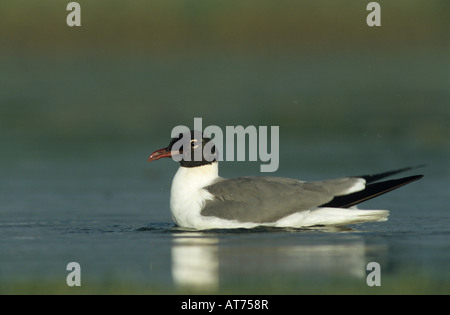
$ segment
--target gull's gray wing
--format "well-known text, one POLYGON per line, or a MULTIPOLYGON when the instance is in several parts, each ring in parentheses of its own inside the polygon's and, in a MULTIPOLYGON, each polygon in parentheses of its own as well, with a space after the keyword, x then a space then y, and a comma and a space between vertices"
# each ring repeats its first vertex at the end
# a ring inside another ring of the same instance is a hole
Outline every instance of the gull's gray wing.
POLYGON ((335 196, 339 196, 364 189, 365 180, 360 178, 342 178, 323 181, 305 182, 293 179, 272 177, 243 177, 231 179, 223 179, 205 188, 216 198, 207 201, 200 215, 218 217, 223 219, 236 220, 242 222, 267 223, 274 222, 293 213, 311 209, 330 202, 335 196))

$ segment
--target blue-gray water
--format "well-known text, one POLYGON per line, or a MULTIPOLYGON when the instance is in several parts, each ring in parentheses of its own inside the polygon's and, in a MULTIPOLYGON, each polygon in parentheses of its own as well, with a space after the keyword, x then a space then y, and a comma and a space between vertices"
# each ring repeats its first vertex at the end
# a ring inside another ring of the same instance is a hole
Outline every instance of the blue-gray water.
MULTIPOLYGON (((169 159, 147 164, 147 154, 167 144, 168 135, 161 134, 149 141, 137 139, 133 141, 94 140, 74 141, 17 139, 5 144, 8 153, 1 157, 0 198, 1 202, 0 241, 0 292, 63 293, 102 293, 107 292, 130 293, 176 293, 180 292, 229 293, 450 293, 450 228, 448 151, 444 148, 417 151, 413 156, 410 150, 395 142, 369 141, 362 135, 358 141, 337 142, 312 142, 289 140, 282 142, 280 168, 276 175, 312 180, 347 175, 358 175, 424 163, 429 165, 405 174, 426 174, 422 180, 363 204, 360 208, 391 209, 389 222, 359 224, 340 229, 267 229, 195 232, 181 230, 172 224, 169 211, 170 183, 178 165, 169 159), (66 265, 73 260, 81 265, 81 288, 69 288, 66 284, 66 265), (370 287, 366 284, 367 264, 373 261, 381 265, 381 287, 370 287), (323 153, 333 151, 333 157, 323 153)), ((222 162, 221 176, 258 175, 259 163, 222 162)))

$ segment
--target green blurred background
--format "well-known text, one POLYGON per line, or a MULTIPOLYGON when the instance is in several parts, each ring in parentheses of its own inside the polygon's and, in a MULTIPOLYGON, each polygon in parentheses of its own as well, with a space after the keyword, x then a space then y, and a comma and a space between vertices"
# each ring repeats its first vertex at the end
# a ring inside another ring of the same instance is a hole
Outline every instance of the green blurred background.
POLYGON ((203 117, 203 125, 279 125, 281 137, 327 138, 355 136, 389 139, 393 137, 428 147, 447 146, 450 133, 449 70, 450 6, 447 0, 409 0, 377 1, 381 6, 381 27, 369 27, 366 23, 368 1, 327 0, 309 1, 232 0, 160 1, 141 0, 123 1, 81 0, 81 27, 69 27, 66 23, 68 1, 1 0, 0 6, 0 129, 3 139, 30 139, 41 138, 61 140, 119 138, 150 139, 154 142, 165 143, 172 128, 179 124, 193 127, 193 117, 203 117))
MULTIPOLYGON (((66 23, 68 0, 0 0, 0 180, 1 248, 0 289, 4 292, 65 292, 65 267, 68 261, 80 261, 91 284, 82 288, 95 291, 94 281, 100 281, 99 290, 114 290, 113 279, 126 279, 123 291, 162 283, 163 290, 174 290, 170 272, 172 239, 169 208, 170 181, 175 168, 174 163, 145 164, 149 153, 168 144, 171 129, 177 125, 193 127, 194 117, 203 117, 203 125, 280 126, 280 168, 276 175, 306 179, 318 179, 380 171, 426 163, 425 179, 374 203, 374 208, 393 208, 391 221, 373 229, 382 232, 365 234, 362 241, 386 246, 392 270, 383 275, 383 292, 448 292, 448 193, 450 149, 450 0, 381 0, 381 27, 369 27, 366 23, 368 1, 332 0, 129 0, 81 0, 81 27, 69 27, 66 23), (135 232, 148 222, 164 227, 148 233, 135 232), (58 285, 40 285, 54 279, 58 285)), ((274 269, 276 273, 255 272, 255 283, 240 274, 239 259, 219 263, 226 268, 224 279, 231 279, 232 289, 264 290, 268 292, 309 292, 310 287, 283 270, 274 269)), ((236 245, 235 258, 256 244, 264 244, 273 234, 246 237, 225 233, 220 235, 226 250, 236 245)), ((247 163, 222 163, 223 176, 254 175, 259 171, 259 162, 252 168, 247 163)), ((328 275, 313 284, 320 290, 344 292, 341 281, 329 289, 328 275)), ((309 234, 295 233, 293 243, 316 244, 317 238, 309 234)), ((353 292, 367 292, 366 283, 348 286, 353 292)), ((249 265, 260 266, 260 258, 250 250, 249 265)), ((347 239, 332 234, 330 243, 339 245, 347 239)), ((291 239, 282 233, 275 246, 282 246, 291 239)), ((271 255, 273 265, 279 266, 278 255, 271 255)))

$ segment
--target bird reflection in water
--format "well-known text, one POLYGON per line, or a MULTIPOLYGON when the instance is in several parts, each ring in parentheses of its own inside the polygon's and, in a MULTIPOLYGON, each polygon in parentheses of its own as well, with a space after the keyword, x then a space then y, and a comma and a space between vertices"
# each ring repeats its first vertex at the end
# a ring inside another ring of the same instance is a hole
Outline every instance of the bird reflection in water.
POLYGON ((270 278, 298 280, 300 286, 303 279, 313 276, 328 279, 338 276, 350 279, 359 279, 365 283, 366 268, 372 254, 382 255, 388 250, 382 244, 374 245, 367 245, 361 235, 347 234, 345 230, 333 231, 329 237, 323 236, 321 228, 317 229, 304 230, 306 238, 303 233, 287 231, 285 240, 278 233, 275 238, 268 237, 271 233, 238 232, 230 234, 195 232, 187 232, 173 233, 172 252, 172 274, 175 285, 181 289, 199 290, 212 293, 219 290, 219 284, 225 286, 229 283, 245 283, 247 279, 256 278, 261 279, 270 278), (337 231, 340 237, 336 238, 336 233, 332 233, 337 231), (258 234, 264 237, 258 238, 258 234))

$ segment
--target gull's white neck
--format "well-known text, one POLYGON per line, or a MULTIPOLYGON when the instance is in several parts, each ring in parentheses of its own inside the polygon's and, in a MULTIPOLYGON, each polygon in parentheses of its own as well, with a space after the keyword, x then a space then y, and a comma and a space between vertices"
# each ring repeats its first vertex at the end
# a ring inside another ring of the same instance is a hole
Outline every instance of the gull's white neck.
POLYGON ((209 185, 213 182, 218 178, 218 163, 214 161, 214 163, 201 166, 193 167, 180 167, 175 175, 173 179, 172 188, 172 193, 174 185, 178 186, 178 190, 184 186, 189 186, 194 189, 199 189, 209 185))
POLYGON ((194 222, 189 222, 201 216, 199 215, 205 201, 213 198, 211 194, 203 188, 214 183, 220 179, 218 172, 218 163, 214 161, 214 163, 196 167, 180 167, 174 177, 172 183, 170 204, 173 221, 181 226, 192 226, 194 222))

